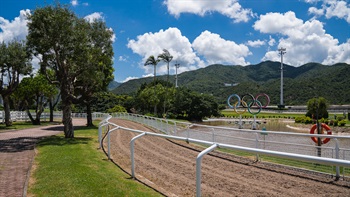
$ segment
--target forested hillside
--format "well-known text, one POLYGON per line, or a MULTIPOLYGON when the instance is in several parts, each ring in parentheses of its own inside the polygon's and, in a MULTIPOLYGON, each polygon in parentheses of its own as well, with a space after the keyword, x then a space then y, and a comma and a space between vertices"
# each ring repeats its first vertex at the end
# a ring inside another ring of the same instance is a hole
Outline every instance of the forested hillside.
MULTIPOLYGON (((267 61, 256 65, 242 66, 211 65, 207 67, 192 71, 181 73, 178 77, 178 82, 179 86, 184 86, 200 93, 205 93, 214 95, 220 103, 224 103, 230 94, 236 93, 240 95, 248 93, 255 95, 259 93, 265 93, 269 95, 271 100, 271 105, 275 105, 279 104, 280 94, 280 62, 275 62, 267 61), (235 86, 225 86, 225 84, 239 84, 235 86)), ((316 63, 309 63, 298 67, 284 65, 284 103, 287 105, 305 105, 310 98, 322 96, 328 100, 330 104, 350 104, 350 64, 341 63, 329 66, 323 65, 316 63)), ((131 94, 137 90, 142 83, 147 83, 151 82, 153 77, 132 80, 122 84, 112 91, 116 94, 131 94)), ((157 78, 165 80, 166 76, 157 76, 157 78)), ((171 81, 175 81, 175 76, 170 76, 171 81)))

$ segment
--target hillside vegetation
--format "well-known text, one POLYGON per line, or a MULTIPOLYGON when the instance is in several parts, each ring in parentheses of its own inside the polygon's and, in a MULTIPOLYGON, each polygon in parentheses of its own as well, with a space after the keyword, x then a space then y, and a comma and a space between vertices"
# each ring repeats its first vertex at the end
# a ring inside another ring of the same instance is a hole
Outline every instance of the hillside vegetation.
MULTIPOLYGON (((259 93, 265 93, 269 95, 271 100, 270 105, 277 105, 280 101, 280 62, 265 61, 256 65, 242 66, 230 66, 215 64, 207 67, 192 71, 185 72, 178 75, 178 82, 179 86, 183 86, 200 93, 212 94, 216 98, 219 103, 225 103, 228 96, 235 93, 241 95, 248 93, 255 95, 259 93), (226 83, 233 84, 238 82, 237 86, 230 87, 223 85, 226 83)), ((284 103, 287 105, 305 105, 310 98, 317 97, 325 97, 330 104, 350 104, 350 64, 340 63, 329 66, 316 63, 309 63, 299 67, 295 67, 284 64, 284 103)), ((152 77, 130 80, 111 91, 116 94, 125 94, 132 95, 139 88, 142 83, 148 83, 152 81, 152 77)), ((157 78, 165 80, 166 76, 157 76, 157 78)), ((175 75, 170 76, 171 81, 175 81, 175 75)))

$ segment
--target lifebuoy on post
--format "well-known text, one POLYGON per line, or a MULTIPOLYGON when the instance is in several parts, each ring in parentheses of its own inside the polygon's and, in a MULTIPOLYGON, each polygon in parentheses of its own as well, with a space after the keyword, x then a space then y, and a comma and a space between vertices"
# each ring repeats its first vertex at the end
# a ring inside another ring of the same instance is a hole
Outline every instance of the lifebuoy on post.
MULTIPOLYGON (((322 123, 321 126, 323 128, 327 131, 327 135, 332 135, 332 132, 330 128, 327 124, 322 123)), ((317 129, 317 124, 314 124, 311 129, 310 132, 310 134, 314 134, 317 129)), ((326 138, 324 139, 323 139, 321 143, 324 144, 328 143, 330 140, 330 138, 326 138)), ((312 140, 317 144, 318 144, 318 138, 316 137, 311 137, 312 140)))

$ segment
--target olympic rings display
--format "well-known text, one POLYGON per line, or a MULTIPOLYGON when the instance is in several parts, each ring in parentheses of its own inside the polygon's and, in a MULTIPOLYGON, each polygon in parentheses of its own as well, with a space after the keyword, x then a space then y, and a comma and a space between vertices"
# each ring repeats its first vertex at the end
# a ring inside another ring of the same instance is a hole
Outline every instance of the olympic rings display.
POLYGON ((227 100, 227 103, 230 108, 235 110, 235 112, 239 114, 242 114, 247 111, 245 110, 248 109, 249 114, 255 115, 259 113, 263 109, 261 108, 266 108, 269 104, 270 103, 270 99, 268 95, 264 93, 260 93, 262 94, 258 94, 255 98, 252 94, 246 94, 241 97, 239 95, 235 94, 230 95, 227 100), (264 106, 258 99, 263 96, 266 100, 266 104, 264 106), (235 97, 239 100, 236 102, 235 102, 233 106, 231 105, 230 100, 234 97, 235 97), (246 108, 244 111, 238 112, 237 109, 241 106, 244 108, 246 108), (258 111, 254 113, 250 110, 253 108, 259 109, 258 110, 258 111), (244 101, 248 99, 249 98, 251 99, 248 101, 244 101))

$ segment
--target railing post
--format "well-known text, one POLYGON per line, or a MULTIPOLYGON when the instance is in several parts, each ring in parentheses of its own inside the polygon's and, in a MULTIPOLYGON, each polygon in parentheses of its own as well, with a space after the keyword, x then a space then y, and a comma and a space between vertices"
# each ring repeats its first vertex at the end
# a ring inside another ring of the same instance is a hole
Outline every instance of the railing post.
POLYGON ((135 140, 147 134, 146 133, 145 131, 144 133, 140 133, 142 134, 136 136, 131 139, 130 143, 131 159, 131 166, 132 178, 135 178, 135 174, 134 161, 134 146, 135 140))
POLYGON ((107 134, 108 146, 108 160, 110 160, 110 134, 109 130, 107 134))
MULTIPOLYGON (((335 143, 335 153, 336 159, 339 159, 339 153, 340 149, 339 146, 339 142, 336 137, 335 139, 334 137, 335 143)), ((340 176, 340 167, 338 166, 336 166, 336 180, 339 180, 340 176)))
MULTIPOLYGON (((255 148, 257 148, 258 150, 259 146, 259 135, 256 131, 256 137, 255 144, 255 148)), ((256 154, 256 161, 259 161, 259 154, 256 154)))
POLYGON ((196 195, 197 197, 201 197, 201 165, 202 157, 213 150, 219 145, 216 144, 214 144, 211 146, 199 153, 196 159, 196 195))
POLYGON ((174 123, 174 134, 176 137, 177 133, 176 135, 177 131, 177 125, 175 121, 174 123))
POLYGON ((169 131, 168 126, 169 128, 168 121, 169 120, 166 120, 166 132, 169 136, 169 131))
POLYGON ((212 142, 215 142, 215 130, 216 129, 212 128, 212 142))

